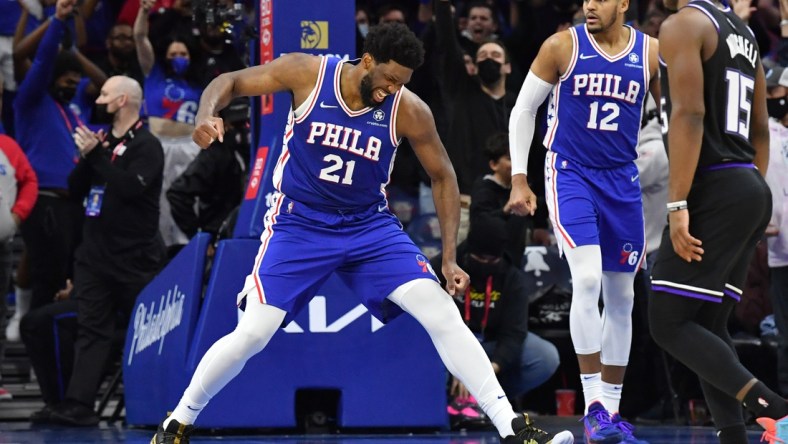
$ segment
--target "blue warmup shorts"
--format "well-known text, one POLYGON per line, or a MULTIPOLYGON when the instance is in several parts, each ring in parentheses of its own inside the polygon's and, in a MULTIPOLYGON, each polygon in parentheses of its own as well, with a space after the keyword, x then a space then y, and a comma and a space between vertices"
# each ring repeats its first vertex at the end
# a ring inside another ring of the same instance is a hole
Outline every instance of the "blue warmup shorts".
POLYGON ((288 313, 285 322, 289 322, 314 296, 331 274, 336 272, 343 282, 355 292, 370 312, 382 322, 387 322, 402 313, 401 308, 385 298, 401 285, 416 279, 437 279, 427 259, 403 230, 396 217, 386 207, 376 205, 360 212, 351 213, 317 210, 279 194, 265 217, 265 226, 251 276, 247 280, 246 295, 259 297, 261 302, 282 309, 288 313))
POLYGON ((603 270, 615 272, 635 272, 643 265, 645 246, 644 220, 638 170, 634 163, 615 168, 602 169, 589 167, 579 164, 550 151, 545 159, 545 178, 546 200, 558 245, 561 251, 585 245, 600 245, 603 270))

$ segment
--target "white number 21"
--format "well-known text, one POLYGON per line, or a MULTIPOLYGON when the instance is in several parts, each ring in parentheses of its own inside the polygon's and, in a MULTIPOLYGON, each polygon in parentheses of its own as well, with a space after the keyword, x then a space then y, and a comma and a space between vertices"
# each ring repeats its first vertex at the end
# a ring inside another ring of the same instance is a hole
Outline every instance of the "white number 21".
POLYGON ((336 174, 335 172, 344 168, 346 168, 343 177, 342 175, 341 183, 345 185, 352 185, 352 177, 355 165, 355 161, 349 161, 345 162, 341 157, 333 154, 329 154, 324 157, 323 160, 330 163, 330 165, 321 169, 319 178, 334 183, 340 183, 340 174, 336 174))

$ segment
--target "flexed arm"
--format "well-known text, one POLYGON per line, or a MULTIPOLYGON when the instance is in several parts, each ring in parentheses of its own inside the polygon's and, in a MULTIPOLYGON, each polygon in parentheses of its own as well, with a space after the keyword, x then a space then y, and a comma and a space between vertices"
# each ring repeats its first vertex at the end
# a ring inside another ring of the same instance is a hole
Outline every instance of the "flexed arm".
POLYGON ((211 81, 202 94, 196 118, 197 125, 193 133, 193 141, 204 149, 216 140, 223 141, 224 130, 222 118, 217 117, 219 111, 228 105, 233 98, 244 96, 258 96, 283 91, 292 91, 294 100, 298 103, 303 100, 314 85, 319 67, 320 61, 319 57, 298 53, 290 53, 265 64, 223 74, 211 81))

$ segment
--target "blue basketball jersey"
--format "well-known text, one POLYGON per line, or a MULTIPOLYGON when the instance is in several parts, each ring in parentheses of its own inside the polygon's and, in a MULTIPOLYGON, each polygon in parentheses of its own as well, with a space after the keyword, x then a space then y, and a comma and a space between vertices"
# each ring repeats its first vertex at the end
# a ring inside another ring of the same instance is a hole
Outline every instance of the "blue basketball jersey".
POLYGON ((153 65, 151 72, 146 77, 144 83, 145 96, 144 100, 145 114, 150 117, 158 117, 188 124, 194 124, 202 89, 191 84, 181 77, 168 77, 159 63, 153 65))
POLYGON ((384 188, 387 183, 398 143, 395 125, 397 111, 403 88, 376 107, 369 107, 356 111, 350 109, 341 97, 340 82, 341 69, 345 62, 338 58, 323 56, 316 84, 309 97, 296 109, 290 111, 283 141, 283 149, 273 174, 274 187, 288 197, 317 209, 345 212, 360 211, 375 205, 386 206, 384 188))
POLYGON ((616 55, 610 56, 601 49, 583 24, 570 28, 573 44, 573 52, 567 69, 551 93, 548 114, 548 128, 544 141, 546 147, 566 158, 587 166, 602 168, 621 166, 638 158, 636 152, 643 109, 643 101, 649 87, 650 73, 648 58, 649 39, 646 35, 627 26, 630 31, 629 43, 625 49, 616 55))

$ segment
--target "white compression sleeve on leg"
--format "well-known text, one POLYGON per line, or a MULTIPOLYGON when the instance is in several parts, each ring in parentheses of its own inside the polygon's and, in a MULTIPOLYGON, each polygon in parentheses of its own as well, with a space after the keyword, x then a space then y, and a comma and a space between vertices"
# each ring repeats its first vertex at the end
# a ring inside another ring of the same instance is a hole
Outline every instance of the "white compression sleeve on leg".
POLYGON ((570 269, 572 281, 572 300, 570 308, 570 333, 576 354, 584 355, 596 353, 601 351, 602 319, 598 309, 602 272, 601 251, 599 245, 585 245, 564 250, 570 269))
POLYGON ((634 304, 634 286, 635 272, 608 272, 602 273, 602 293, 605 308, 603 312, 604 326, 602 334, 601 351, 601 361, 603 365, 626 366, 629 358, 632 338, 632 312, 634 304))
POLYGON ((412 316, 426 329, 444 364, 450 372, 462 382, 493 422, 502 438, 513 434, 511 422, 516 416, 495 375, 490 361, 479 342, 463 322, 452 298, 442 289, 438 283, 429 279, 418 279, 402 285, 389 295, 388 299, 395 303, 412 316))
POLYGON ((509 133, 510 155, 512 167, 512 175, 519 174, 527 174, 527 166, 530 149, 535 129, 535 117, 539 107, 547 97, 554 86, 537 77, 533 72, 529 71, 520 91, 515 105, 511 113, 509 123, 509 133))
POLYGON ((197 416, 212 397, 216 395, 227 383, 240 373, 248 359, 262 350, 280 326, 286 314, 282 309, 260 303, 255 294, 249 294, 247 299, 245 312, 234 331, 223 337, 213 344, 200 361, 191 381, 178 405, 168 419, 177 419, 180 424, 193 424, 197 416))

